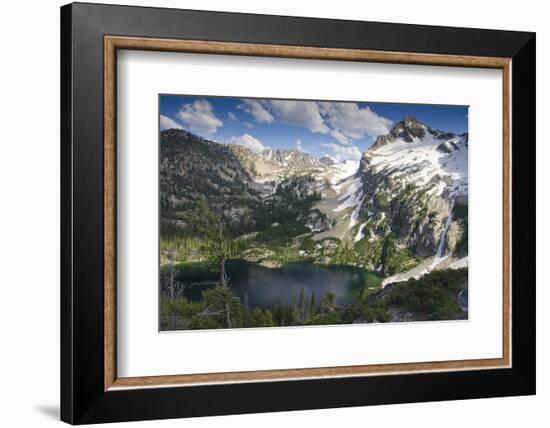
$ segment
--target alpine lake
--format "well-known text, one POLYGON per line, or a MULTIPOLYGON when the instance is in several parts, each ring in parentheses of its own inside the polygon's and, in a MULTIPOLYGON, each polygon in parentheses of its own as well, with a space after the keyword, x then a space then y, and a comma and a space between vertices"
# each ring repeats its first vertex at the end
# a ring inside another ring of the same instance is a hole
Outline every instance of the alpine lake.
MULTIPOLYGON (((311 298, 312 293, 317 300, 321 298, 328 292, 334 293, 337 303, 341 305, 349 303, 357 299, 362 290, 372 291, 380 288, 382 279, 377 273, 358 267, 346 265, 323 265, 307 263, 289 263, 280 267, 270 268, 254 263, 238 259, 231 259, 226 261, 225 267, 229 280, 228 286, 232 292, 240 298, 242 302, 247 302, 250 306, 267 308, 277 304, 291 304, 297 302, 302 291, 305 297, 311 298)), ((176 269, 176 279, 181 283, 185 284, 183 295, 191 301, 200 301, 202 291, 214 286, 219 275, 219 271, 215 266, 211 266, 201 263, 188 263, 178 265, 176 269)))

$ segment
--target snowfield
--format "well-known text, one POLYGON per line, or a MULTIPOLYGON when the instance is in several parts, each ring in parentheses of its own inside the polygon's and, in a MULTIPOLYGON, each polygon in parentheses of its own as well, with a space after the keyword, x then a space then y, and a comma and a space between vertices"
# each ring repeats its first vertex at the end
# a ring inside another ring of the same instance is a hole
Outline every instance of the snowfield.
POLYGON ((374 150, 368 150, 366 158, 375 172, 385 171, 391 172, 392 176, 406 183, 411 183, 420 187, 430 186, 429 194, 441 195, 445 190, 449 190, 449 196, 454 197, 467 194, 468 188, 468 157, 467 136, 454 136, 449 139, 437 139, 427 130, 424 139, 415 138, 412 143, 401 140, 389 143, 374 150))

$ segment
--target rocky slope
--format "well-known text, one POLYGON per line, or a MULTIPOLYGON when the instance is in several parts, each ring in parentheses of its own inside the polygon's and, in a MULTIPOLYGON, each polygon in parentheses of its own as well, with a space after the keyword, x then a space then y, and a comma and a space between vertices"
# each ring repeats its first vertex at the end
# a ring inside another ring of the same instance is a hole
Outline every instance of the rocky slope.
POLYGON ((310 173, 315 173, 324 171, 327 167, 326 163, 298 150, 276 150, 268 148, 257 154, 242 146, 235 144, 228 145, 228 147, 250 172, 258 182, 264 182, 272 180, 279 182, 297 175, 302 175, 310 173))
POLYGON ((233 152, 223 145, 203 139, 183 130, 170 129, 161 132, 160 171, 160 198, 163 226, 184 230, 191 227, 189 216, 193 214, 198 204, 203 201, 213 211, 225 210, 225 216, 236 222, 248 222, 262 199, 262 189, 254 180, 250 171, 233 152))
POLYGON ((327 155, 323 155, 323 156, 319 158, 319 162, 323 164, 324 165, 329 167, 337 164, 339 162, 334 158, 332 157, 327 155))
POLYGON ((319 161, 308 154, 297 150, 284 150, 278 149, 276 150, 268 148, 261 152, 261 157, 278 165, 288 174, 297 173, 301 173, 306 170, 313 169, 323 168, 324 164, 319 161))
MULTIPOLYGON (((468 134, 457 135, 434 130, 410 117, 405 117, 387 135, 379 136, 373 146, 363 154, 359 168, 363 184, 354 197, 360 201, 357 223, 363 239, 371 241, 385 240, 384 244, 395 246, 397 251, 404 250, 411 258, 430 258, 422 272, 432 270, 445 260, 464 257, 468 253, 464 243, 467 229, 468 177, 468 134)), ((388 272, 387 266, 382 265, 378 268, 386 274, 395 272, 388 272)))

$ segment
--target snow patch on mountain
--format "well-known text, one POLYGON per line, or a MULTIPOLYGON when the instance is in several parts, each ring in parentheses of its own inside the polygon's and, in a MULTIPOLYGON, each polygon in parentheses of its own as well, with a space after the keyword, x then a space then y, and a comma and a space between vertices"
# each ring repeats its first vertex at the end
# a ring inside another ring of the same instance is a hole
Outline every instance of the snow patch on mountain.
POLYGON ((364 227, 368 224, 366 223, 362 223, 359 227, 357 233, 354 238, 354 242, 357 242, 364 238, 363 231, 364 227))
POLYGON ((336 164, 332 166, 330 170, 327 174, 332 185, 344 184, 345 181, 357 173, 359 168, 359 161, 353 160, 346 160, 336 164))
POLYGON ((363 196, 361 190, 362 184, 362 180, 360 176, 353 176, 353 178, 347 179, 340 184, 333 187, 341 195, 336 198, 340 203, 333 211, 337 212, 342 211, 348 208, 353 207, 360 203, 363 196))
POLYGON ((392 178, 421 187, 428 186, 430 194, 440 196, 447 189, 450 197, 467 194, 468 186, 468 154, 467 137, 450 134, 450 138, 443 140, 426 128, 424 138, 413 137, 411 142, 399 139, 366 152, 365 158, 376 173, 383 171, 391 174, 392 178), (443 143, 445 150, 440 149, 443 143))

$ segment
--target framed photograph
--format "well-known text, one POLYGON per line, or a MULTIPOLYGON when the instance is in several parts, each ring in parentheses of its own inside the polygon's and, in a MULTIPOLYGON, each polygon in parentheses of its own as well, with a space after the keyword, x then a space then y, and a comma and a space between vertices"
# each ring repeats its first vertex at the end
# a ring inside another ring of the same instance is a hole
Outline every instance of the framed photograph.
POLYGON ((75 424, 535 394, 535 37, 534 33, 87 4, 76 4, 61 7, 62 155, 61 418, 75 424))

